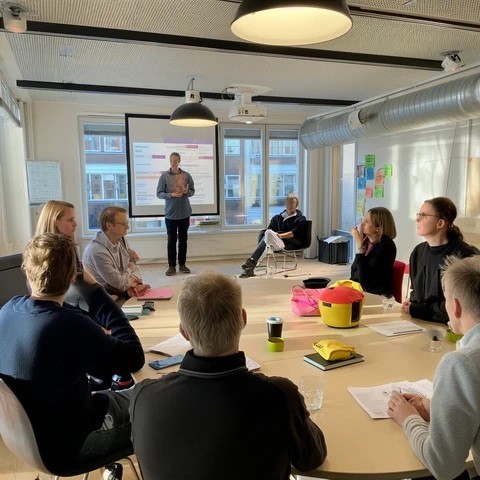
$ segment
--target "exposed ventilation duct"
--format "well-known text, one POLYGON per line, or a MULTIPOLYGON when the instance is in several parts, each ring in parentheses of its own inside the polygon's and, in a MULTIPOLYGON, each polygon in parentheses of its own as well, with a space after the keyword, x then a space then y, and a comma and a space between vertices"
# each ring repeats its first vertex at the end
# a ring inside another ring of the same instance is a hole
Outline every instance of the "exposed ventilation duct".
POLYGON ((386 100, 382 102, 360 107, 352 116, 352 110, 328 118, 314 117, 306 120, 303 124, 300 131, 300 138, 306 149, 311 150, 321 147, 354 141, 360 138, 366 138, 407 131, 436 125, 440 125, 480 116, 480 73, 470 76, 447 82, 386 100))

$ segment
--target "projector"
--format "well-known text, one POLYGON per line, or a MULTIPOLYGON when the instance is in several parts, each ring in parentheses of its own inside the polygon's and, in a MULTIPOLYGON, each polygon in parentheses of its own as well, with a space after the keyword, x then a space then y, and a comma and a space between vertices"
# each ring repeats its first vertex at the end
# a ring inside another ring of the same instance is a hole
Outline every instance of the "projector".
POLYGON ((266 118, 266 111, 265 107, 259 105, 251 104, 236 104, 231 107, 229 111, 229 119, 234 121, 238 121, 248 123, 252 123, 262 119, 266 118))

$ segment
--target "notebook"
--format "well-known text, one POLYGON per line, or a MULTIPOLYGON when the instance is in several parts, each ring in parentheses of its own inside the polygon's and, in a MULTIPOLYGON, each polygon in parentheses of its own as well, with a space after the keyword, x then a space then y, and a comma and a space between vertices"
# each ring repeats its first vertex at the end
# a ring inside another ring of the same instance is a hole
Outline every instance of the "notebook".
POLYGON ((314 353, 303 356, 303 360, 323 370, 329 370, 364 361, 364 356, 357 353, 349 359, 332 361, 325 360, 319 353, 314 353))
POLYGON ((142 293, 142 296, 138 296, 136 300, 164 300, 171 299, 173 295, 173 288, 168 287, 166 288, 151 288, 142 293))
POLYGON ((385 336, 394 336, 410 334, 424 332, 425 329, 407 320, 400 320, 398 321, 393 321, 381 323, 373 324, 366 324, 366 328, 367 327, 378 332, 385 336))

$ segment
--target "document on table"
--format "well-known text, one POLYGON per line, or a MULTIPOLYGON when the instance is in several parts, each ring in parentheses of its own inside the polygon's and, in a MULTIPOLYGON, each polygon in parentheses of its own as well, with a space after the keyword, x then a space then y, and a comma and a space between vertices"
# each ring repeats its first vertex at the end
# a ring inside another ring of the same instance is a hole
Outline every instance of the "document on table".
MULTIPOLYGON (((159 353, 168 356, 184 355, 186 352, 192 348, 190 342, 185 339, 180 332, 174 336, 166 340, 161 342, 150 348, 150 352, 159 353)), ((246 365, 249 371, 257 370, 261 368, 260 364, 259 364, 250 358, 246 356, 246 365)))
POLYGON ((399 320, 395 321, 373 324, 366 324, 366 327, 376 331, 381 334, 385 336, 396 336, 409 334, 418 333, 425 331, 425 329, 407 320, 399 320))
POLYGON ((431 399, 433 392, 433 385, 431 381, 425 379, 414 382, 404 381, 369 387, 348 387, 347 389, 363 409, 369 414, 371 418, 376 419, 389 418, 387 411, 387 406, 389 398, 393 391, 398 391, 403 394, 405 393, 418 395, 431 399))

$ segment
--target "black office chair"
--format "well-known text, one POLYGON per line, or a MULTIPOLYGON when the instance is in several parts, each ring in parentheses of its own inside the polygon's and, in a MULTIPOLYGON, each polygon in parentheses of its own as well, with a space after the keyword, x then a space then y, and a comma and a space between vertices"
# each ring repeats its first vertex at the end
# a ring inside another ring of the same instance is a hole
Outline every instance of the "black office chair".
POLYGON ((63 469, 60 471, 51 471, 45 466, 40 455, 37 443, 31 423, 22 405, 13 392, 1 378, 0 380, 0 433, 6 446, 11 451, 24 462, 37 470, 54 476, 54 480, 59 478, 59 476, 68 477, 82 475, 84 480, 88 479, 89 472, 93 471, 105 466, 123 459, 128 461, 137 480, 141 480, 134 465, 129 456, 133 454, 133 446, 100 458, 92 459, 84 463, 73 465, 67 470, 63 469))
POLYGON ((267 247, 266 263, 267 275, 273 263, 274 274, 295 270, 298 266, 298 259, 297 255, 301 254, 310 247, 312 234, 312 220, 307 220, 301 236, 301 244, 302 246, 296 249, 284 249, 275 252, 270 248, 267 247), (283 263, 283 268, 278 269, 278 265, 283 263))

